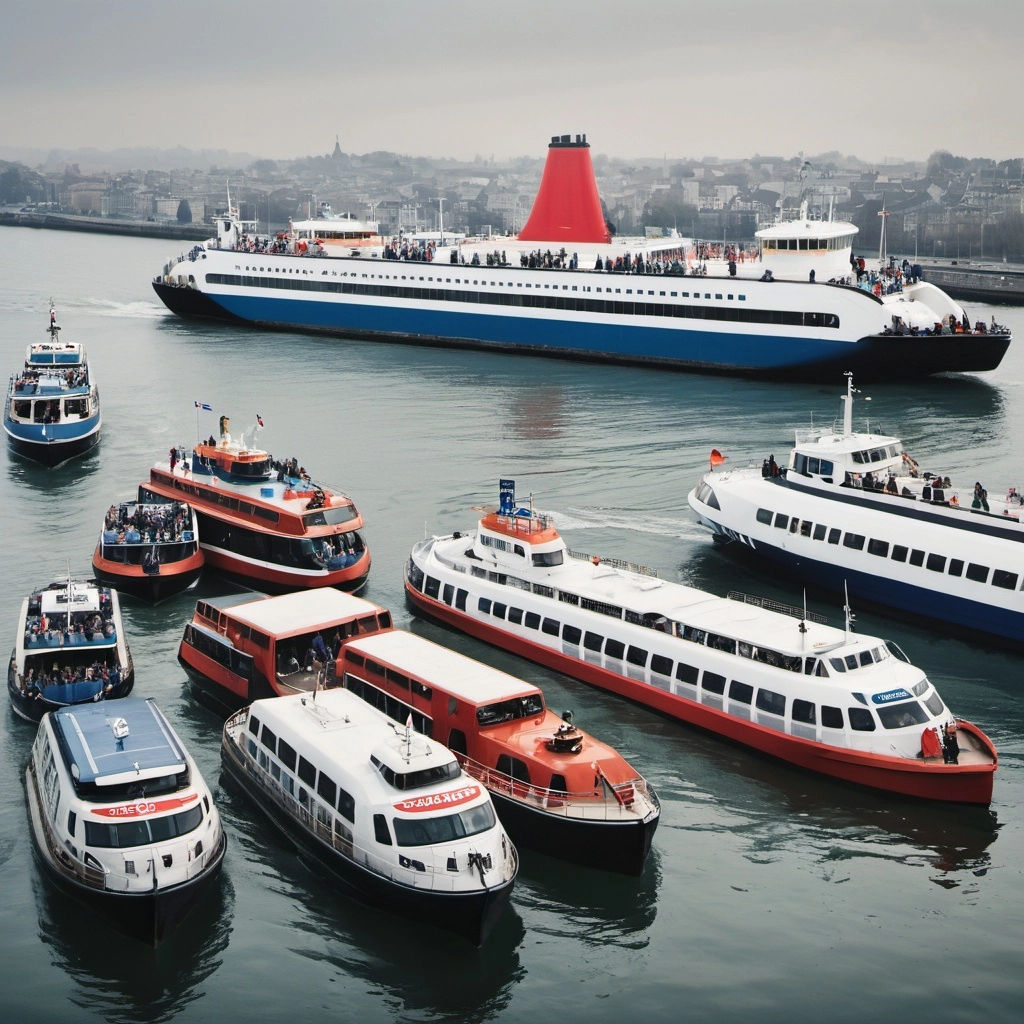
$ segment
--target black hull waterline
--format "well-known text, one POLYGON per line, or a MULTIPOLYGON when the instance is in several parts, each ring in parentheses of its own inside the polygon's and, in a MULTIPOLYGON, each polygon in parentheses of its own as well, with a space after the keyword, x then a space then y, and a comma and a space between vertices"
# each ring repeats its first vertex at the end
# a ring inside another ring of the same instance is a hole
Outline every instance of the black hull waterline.
POLYGON ((85 436, 70 440, 55 441, 48 444, 26 441, 7 434, 9 449, 17 456, 51 468, 58 466, 72 459, 80 457, 86 454, 99 443, 101 431, 97 430, 85 436))
POLYGON ((186 591, 197 582, 202 573, 202 566, 188 573, 158 574, 143 576, 121 576, 98 570, 93 565, 95 578, 101 583, 117 590, 120 596, 126 594, 151 604, 156 605, 186 591))

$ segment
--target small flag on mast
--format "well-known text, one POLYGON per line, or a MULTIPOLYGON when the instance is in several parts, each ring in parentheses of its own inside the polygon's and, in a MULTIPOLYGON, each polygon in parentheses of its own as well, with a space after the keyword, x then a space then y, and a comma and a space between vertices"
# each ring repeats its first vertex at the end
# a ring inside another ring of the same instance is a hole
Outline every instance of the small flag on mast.
POLYGON ((195 408, 207 411, 212 411, 212 406, 208 404, 197 401, 195 401, 195 408))
POLYGON ((713 471, 715 467, 721 465, 725 461, 727 457, 722 455, 718 449, 712 449, 709 459, 711 470, 713 471))

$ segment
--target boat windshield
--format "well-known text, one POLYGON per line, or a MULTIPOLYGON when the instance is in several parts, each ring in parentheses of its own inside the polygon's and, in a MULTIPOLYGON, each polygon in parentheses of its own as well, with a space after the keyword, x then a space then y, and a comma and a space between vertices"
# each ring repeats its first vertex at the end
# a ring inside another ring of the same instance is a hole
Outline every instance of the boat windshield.
POLYGON ((199 803, 194 807, 176 814, 111 823, 85 820, 85 845, 95 848, 132 848, 173 839, 194 831, 203 820, 203 808, 199 803))
POLYGON ((455 814, 411 819, 394 817, 393 822, 397 845, 401 847, 420 846, 443 843, 485 832, 494 827, 495 819, 492 804, 486 803, 455 814))
POLYGON ((477 721, 480 726, 489 726, 538 715, 544 713, 544 705, 542 695, 537 693, 484 706, 477 708, 477 721))
POLYGON ((538 567, 555 566, 563 564, 564 554, 563 550, 557 550, 548 552, 532 553, 532 565, 538 567))

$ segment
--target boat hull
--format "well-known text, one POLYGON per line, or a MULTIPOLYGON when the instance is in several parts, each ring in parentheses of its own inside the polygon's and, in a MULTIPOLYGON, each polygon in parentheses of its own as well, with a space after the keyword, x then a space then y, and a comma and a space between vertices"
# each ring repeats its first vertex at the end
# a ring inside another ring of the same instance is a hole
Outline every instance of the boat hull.
POLYGON ((178 661, 189 680, 199 700, 205 705, 226 717, 256 700, 285 695, 273 688, 262 672, 254 671, 253 678, 247 680, 232 673, 226 668, 183 642, 179 649, 178 661))
POLYGON ((46 876, 55 887, 87 908, 107 920, 119 930, 144 943, 159 945, 187 915, 219 877, 226 849, 226 834, 222 831, 218 849, 200 874, 186 882, 163 889, 132 893, 124 893, 97 889, 82 883, 69 871, 63 868, 48 846, 40 818, 41 809, 33 773, 27 768, 25 779, 29 803, 29 812, 35 854, 46 876))
POLYGON ((131 565, 102 558, 98 547, 92 562, 94 574, 101 583, 116 588, 120 594, 126 593, 155 605, 189 589, 199 580, 204 564, 204 557, 201 551, 181 561, 161 564, 159 573, 146 573, 141 566, 131 565))
POLYGON ((203 551, 206 565, 220 574, 244 583, 266 593, 276 594, 311 588, 331 586, 356 594, 365 586, 370 568, 370 556, 368 550, 357 562, 341 570, 320 572, 291 570, 287 567, 253 559, 204 543, 200 538, 200 546, 203 551))
MULTIPOLYGON (((38 724, 45 714, 70 705, 49 700, 43 697, 33 697, 22 693, 18 686, 12 668, 8 677, 8 691, 12 709, 21 719, 38 724)), ((134 669, 126 672, 119 684, 103 700, 109 701, 127 697, 132 691, 134 684, 134 669)), ((91 703, 100 698, 89 698, 76 703, 91 703)))
POLYGON ((412 888, 383 877, 348 858, 310 833, 263 795, 261 788, 248 774, 226 741, 222 746, 222 764, 225 774, 292 844, 303 855, 315 861, 330 872, 341 884, 347 895, 394 912, 459 934, 475 945, 481 945, 496 924, 509 899, 514 879, 492 888, 468 893, 439 892, 412 888))
POLYGON ((53 438, 49 440, 39 440, 18 436, 5 425, 9 448, 13 454, 51 468, 88 453, 99 443, 100 437, 99 422, 88 433, 75 436, 53 438))
POLYGON ((975 765, 941 765, 841 748, 801 739, 738 717, 620 675, 511 634, 416 592, 406 579, 406 597, 417 610, 473 636, 683 722, 695 726, 795 766, 846 782, 901 796, 949 802, 988 805, 991 801, 996 754, 981 732, 969 723, 961 723, 981 742, 993 759, 991 763, 975 765))

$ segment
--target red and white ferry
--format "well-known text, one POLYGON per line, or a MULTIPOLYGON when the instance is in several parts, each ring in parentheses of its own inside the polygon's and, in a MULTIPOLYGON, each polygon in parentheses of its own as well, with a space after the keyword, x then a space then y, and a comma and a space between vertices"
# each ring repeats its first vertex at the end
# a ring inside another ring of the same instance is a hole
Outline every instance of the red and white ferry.
POLYGON ((475 532, 428 538, 415 545, 406 571, 406 591, 412 606, 466 632, 673 717, 799 766, 834 778, 905 796, 988 805, 998 756, 989 738, 973 723, 954 719, 927 677, 891 642, 828 626, 820 617, 738 594, 725 598, 659 578, 653 569, 569 551, 549 516, 516 504, 513 481, 502 480, 499 508, 482 516, 475 532))
POLYGON ((339 682, 394 719, 442 742, 456 755, 464 771, 487 788, 514 842, 572 862, 632 875, 642 872, 661 810, 653 789, 615 749, 594 739, 573 724, 571 711, 560 717, 547 708, 538 687, 402 630, 391 630, 346 641, 336 668, 339 682))
POLYGON ((200 542, 208 566, 256 585, 261 589, 281 591, 331 586, 354 591, 364 586, 370 568, 370 554, 362 536, 363 520, 350 497, 316 483, 295 464, 276 464, 268 452, 231 439, 228 417, 220 417, 220 440, 213 437, 194 446, 190 461, 184 449, 172 449, 169 459, 152 467, 149 480, 139 487, 140 502, 186 501, 197 513, 200 542))
POLYGON ((311 692, 333 681, 334 661, 345 639, 392 629, 391 613, 375 604, 332 588, 267 597, 250 594, 197 603, 192 621, 185 626, 177 657, 196 690, 225 710, 234 711, 260 698, 311 692))

